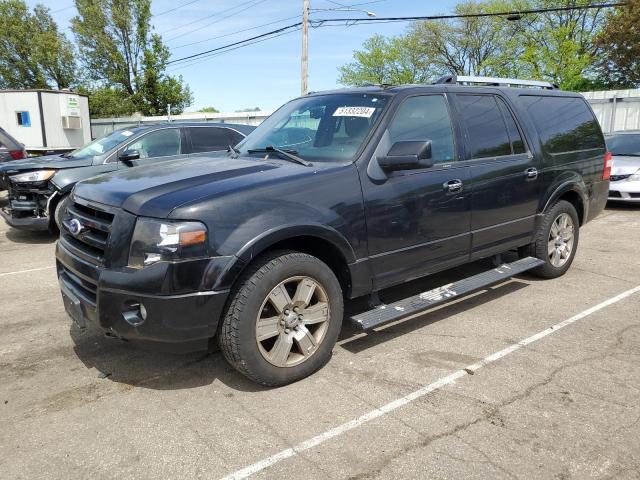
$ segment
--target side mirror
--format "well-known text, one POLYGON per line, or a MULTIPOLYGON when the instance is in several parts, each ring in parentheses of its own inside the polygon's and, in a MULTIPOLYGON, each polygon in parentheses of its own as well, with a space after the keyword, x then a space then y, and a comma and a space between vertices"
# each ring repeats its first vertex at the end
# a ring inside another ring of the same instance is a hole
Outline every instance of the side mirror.
POLYGON ((119 160, 128 165, 131 161, 136 160, 140 158, 140 154, 139 151, 134 149, 135 150, 126 150, 119 154, 119 160))
POLYGON ((425 141, 400 141, 393 144, 386 156, 378 157, 378 163, 383 170, 388 171, 405 170, 423 168, 428 168, 433 166, 431 146, 431 140, 425 141))

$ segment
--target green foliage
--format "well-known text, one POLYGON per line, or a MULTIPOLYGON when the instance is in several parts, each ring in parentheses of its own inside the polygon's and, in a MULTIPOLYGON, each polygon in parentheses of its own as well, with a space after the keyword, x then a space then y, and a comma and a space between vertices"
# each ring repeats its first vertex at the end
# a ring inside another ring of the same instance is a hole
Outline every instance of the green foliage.
POLYGON ((137 106, 133 101, 133 97, 129 96, 126 91, 112 87, 100 87, 92 89, 80 88, 80 92, 89 95, 89 109, 91 116, 98 117, 119 117, 131 115, 137 111, 137 106))
POLYGON ((251 112, 257 112, 261 111, 260 107, 255 107, 253 108, 247 108, 236 110, 235 111, 236 113, 251 112))
POLYGON ((198 112, 205 113, 219 113, 219 110, 214 107, 210 106, 211 107, 205 107, 200 109, 198 112))
POLYGON ((604 53, 598 65, 599 79, 607 86, 617 88, 630 88, 640 86, 640 1, 628 1, 626 5, 607 16, 604 27, 598 36, 597 43, 604 53))
POLYGON ((6 88, 68 88, 76 85, 77 81, 74 49, 72 44, 58 29, 51 16, 48 8, 38 4, 31 13, 23 0, 0 0, 0 86, 6 88))
MULTIPOLYGON (((605 83, 598 79, 595 66, 603 55, 603 47, 597 43, 598 32, 603 28, 606 9, 596 9, 524 14, 519 20, 510 21, 501 16, 459 18, 448 20, 423 21, 414 23, 404 35, 396 37, 373 36, 364 43, 362 50, 354 51, 354 61, 340 68, 339 83, 357 85, 365 82, 398 84, 407 83, 422 83, 444 74, 499 76, 548 80, 558 83, 563 89, 582 90, 602 87, 605 83)), ((455 8, 455 14, 468 14, 526 10, 559 6, 557 0, 488 0, 483 2, 469 1, 458 4, 455 8)), ((565 0, 566 5, 586 5, 592 3, 588 0, 565 0)))
MULTIPOLYGON (((172 113, 179 114, 193 102, 192 93, 180 77, 169 76, 165 72, 169 56, 169 52, 159 35, 152 33, 150 25, 151 13, 150 8, 151 0, 75 0, 78 14, 72 21, 72 28, 76 36, 83 63, 89 73, 89 78, 98 86, 97 91, 105 86, 111 90, 104 96, 111 99, 115 91, 124 94, 123 100, 134 104, 137 111, 145 115, 167 114, 167 105, 171 104, 172 113)), ((101 105, 109 106, 112 102, 96 102, 96 106, 101 105)), ((96 111, 96 115, 107 115, 107 112, 96 111)))

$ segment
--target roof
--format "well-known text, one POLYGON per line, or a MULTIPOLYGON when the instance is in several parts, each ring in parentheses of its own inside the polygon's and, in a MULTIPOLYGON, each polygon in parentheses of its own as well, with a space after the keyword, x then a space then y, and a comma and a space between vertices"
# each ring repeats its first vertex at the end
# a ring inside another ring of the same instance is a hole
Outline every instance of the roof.
POLYGON ((220 122, 208 122, 202 121, 200 122, 176 121, 174 122, 162 122, 150 124, 144 124, 137 126, 123 127, 118 130, 128 130, 137 132, 159 128, 165 128, 169 126, 204 127, 223 127, 238 131, 240 133, 247 135, 257 127, 251 125, 220 122))
POLYGON ((14 93, 37 92, 45 93, 62 94, 70 94, 79 96, 88 97, 88 95, 80 93, 75 91, 67 90, 40 89, 0 89, 0 93, 14 93))

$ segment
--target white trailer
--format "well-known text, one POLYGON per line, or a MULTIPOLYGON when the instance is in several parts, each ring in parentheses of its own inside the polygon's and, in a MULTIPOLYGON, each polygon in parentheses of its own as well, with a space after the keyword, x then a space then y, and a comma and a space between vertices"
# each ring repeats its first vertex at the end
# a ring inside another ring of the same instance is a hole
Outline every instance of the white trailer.
POLYGON ((64 90, 55 90, 27 89, 25 90, 0 90, 0 125, 12 136, 25 145, 27 152, 39 154, 70 151, 82 146, 91 140, 91 129, 87 95, 64 90))

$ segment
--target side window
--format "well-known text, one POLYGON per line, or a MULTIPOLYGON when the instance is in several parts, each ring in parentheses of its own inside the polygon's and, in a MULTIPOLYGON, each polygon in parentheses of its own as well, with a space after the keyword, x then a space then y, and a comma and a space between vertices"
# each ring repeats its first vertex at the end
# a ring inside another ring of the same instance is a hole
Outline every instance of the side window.
POLYGON ((507 128, 512 147, 513 154, 520 154, 525 153, 526 149, 522 137, 511 112, 503 100, 499 98, 497 98, 498 103, 503 114, 504 118, 507 128))
POLYGON ((238 132, 230 129, 227 129, 227 130, 229 137, 229 144, 233 146, 237 145, 240 142, 244 139, 244 136, 238 132))
POLYGON ((605 148, 604 141, 598 122, 583 99, 574 97, 539 96, 529 95, 523 96, 523 100, 541 138, 544 150, 553 154, 598 148, 605 148))
POLYGON ((20 112, 16 112, 16 120, 18 125, 24 127, 31 127, 30 113, 27 111, 18 111, 20 112))
POLYGON ((451 119, 444 97, 440 95, 426 95, 407 98, 400 106, 388 128, 390 136, 391 144, 400 141, 420 140, 425 141, 429 139, 432 143, 432 152, 434 163, 453 161, 455 152, 451 119))
POLYGON ((181 152, 181 137, 180 130, 176 128, 158 130, 147 134, 130 144, 127 148, 129 150, 138 150, 140 154, 140 159, 179 155, 181 152))
POLYGON ((472 95, 458 94, 456 97, 460 106, 462 119, 466 129, 471 151, 471 158, 483 158, 507 155, 511 155, 511 146, 503 116, 498 107, 495 97, 491 95, 472 95))
POLYGON ((216 127, 193 127, 187 129, 191 138, 192 152, 195 153, 217 151, 222 150, 226 150, 230 142, 228 134, 228 129, 216 127))

